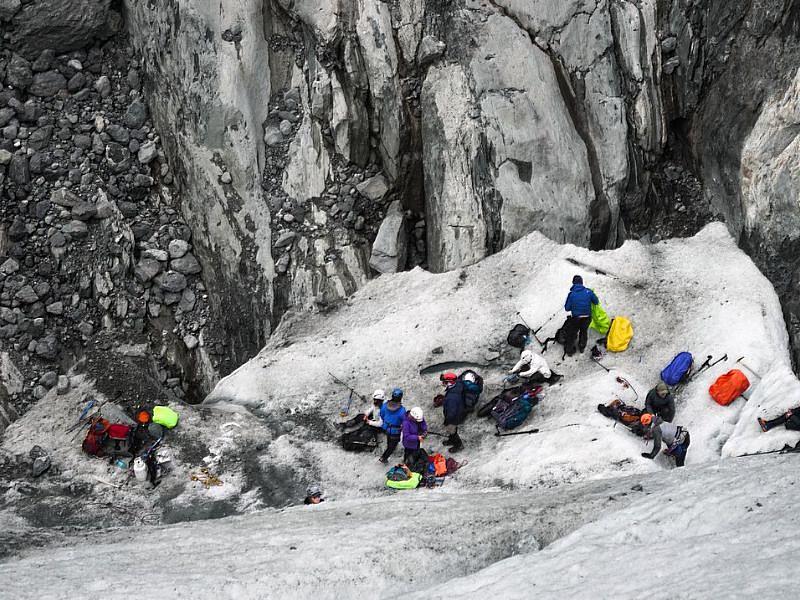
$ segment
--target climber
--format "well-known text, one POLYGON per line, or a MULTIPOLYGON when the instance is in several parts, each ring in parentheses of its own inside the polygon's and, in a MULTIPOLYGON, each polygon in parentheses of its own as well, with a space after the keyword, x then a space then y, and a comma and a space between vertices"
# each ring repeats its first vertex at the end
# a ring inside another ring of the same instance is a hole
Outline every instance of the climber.
POLYGON ((404 456, 403 463, 410 464, 413 456, 420 448, 422 442, 426 436, 428 427, 424 417, 422 408, 417 406, 411 409, 405 416, 402 427, 402 443, 404 450, 404 456))
POLYGON ((308 486, 306 492, 306 496, 303 503, 307 505, 312 504, 318 504, 324 501, 322 497, 322 490, 318 484, 312 484, 308 486))
POLYGON ((371 427, 381 430, 382 428, 382 420, 380 415, 381 409, 385 400, 385 392, 381 389, 376 389, 374 392, 372 397, 373 401, 373 405, 364 416, 364 421, 371 427))
POLYGON ((402 406, 403 390, 399 388, 395 388, 392 392, 391 398, 381 407, 380 412, 381 426, 386 434, 387 447, 379 459, 380 462, 386 464, 389 457, 395 450, 400 441, 401 437, 402 426, 406 413, 406 409, 402 406))
MULTIPOLYGON (((584 287, 581 275, 575 275, 572 280, 572 285, 569 293, 566 299, 564 308, 577 320, 578 330, 578 351, 583 353, 587 344, 588 329, 591 322, 591 306, 599 304, 598 296, 591 289, 584 287)), ((567 340, 570 342, 574 340, 567 340)))
POLYGON ((663 421, 671 423, 675 415, 675 403, 667 385, 660 381, 656 386, 647 393, 645 404, 645 412, 661 417, 663 421))
POLYGON ((462 423, 466 413, 464 399, 464 389, 463 382, 459 380, 456 374, 452 372, 446 372, 440 376, 440 380, 445 388, 443 405, 445 432, 449 435, 442 443, 451 447, 449 452, 457 452, 463 449, 463 443, 458 433, 458 425, 462 423))
POLYGON ((640 422, 644 430, 644 438, 653 440, 654 445, 651 453, 641 453, 642 458, 654 459, 662 448, 662 441, 667 447, 664 453, 675 458, 677 468, 684 466, 687 450, 690 444, 689 432, 680 426, 665 422, 659 417, 646 412, 640 416, 640 422))
POLYGON ((563 378, 562 375, 552 372, 546 360, 540 355, 527 349, 522 351, 519 361, 516 364, 509 372, 510 377, 516 375, 532 383, 545 383, 553 384, 563 378))
POLYGON ((800 406, 788 410, 783 414, 775 418, 768 420, 759 417, 757 420, 763 432, 766 432, 775 427, 783 424, 787 430, 800 430, 800 406))

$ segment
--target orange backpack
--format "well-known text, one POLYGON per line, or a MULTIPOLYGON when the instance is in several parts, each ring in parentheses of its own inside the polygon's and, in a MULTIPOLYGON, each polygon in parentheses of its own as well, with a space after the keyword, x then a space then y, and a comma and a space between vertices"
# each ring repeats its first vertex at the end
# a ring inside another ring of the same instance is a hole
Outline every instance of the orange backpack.
POLYGON ((433 464, 434 468, 434 475, 437 477, 441 477, 447 475, 447 469, 445 457, 441 453, 437 453, 429 456, 429 461, 433 464))
POLYGON ((709 392, 714 401, 723 406, 726 406, 730 404, 750 387, 750 382, 742 371, 735 369, 720 376, 709 388, 709 392))

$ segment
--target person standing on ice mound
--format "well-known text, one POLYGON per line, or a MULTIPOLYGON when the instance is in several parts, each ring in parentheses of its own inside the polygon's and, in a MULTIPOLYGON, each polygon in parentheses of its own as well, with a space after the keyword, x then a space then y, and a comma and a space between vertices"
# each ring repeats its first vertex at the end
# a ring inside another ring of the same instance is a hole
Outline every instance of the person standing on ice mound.
MULTIPOLYGON (((584 287, 581 275, 575 275, 572 280, 572 286, 565 302, 565 311, 570 312, 573 317, 577 320, 578 328, 578 351, 584 353, 587 343, 588 328, 591 322, 591 306, 599 304, 599 300, 595 293, 590 289, 584 287)), ((575 345, 569 343, 575 340, 568 340, 564 347, 566 348, 575 345)))
POLYGON ((392 392, 392 397, 380 408, 380 416, 382 423, 382 427, 387 437, 387 447, 379 459, 380 462, 386 464, 388 459, 398 446, 401 438, 402 425, 406 414, 406 409, 402 406, 403 390, 399 388, 395 388, 392 392))
POLYGON ((662 448, 662 441, 666 445, 665 454, 674 458, 678 468, 684 466, 688 448, 690 444, 689 432, 681 427, 665 422, 659 417, 646 412, 640 416, 640 422, 644 430, 644 440, 652 439, 654 444, 652 451, 648 453, 641 453, 642 458, 654 459, 662 448))
POLYGON ((786 411, 784 414, 772 419, 768 420, 759 417, 757 420, 763 432, 766 432, 775 427, 780 425, 784 425, 786 429, 796 431, 800 430, 800 407, 796 407, 786 411))
POLYGON ((646 397, 645 406, 645 411, 653 415, 659 416, 663 421, 671 423, 675 415, 675 404, 668 387, 664 382, 659 382, 657 386, 649 391, 646 397))
POLYGON ((544 383, 553 384, 563 378, 562 375, 552 372, 546 360, 540 355, 530 350, 526 349, 521 352, 520 359, 516 364, 509 372, 510 377, 516 375, 533 383, 544 383))
POLYGON ((458 433, 458 427, 463 421, 466 414, 466 409, 464 399, 464 391, 463 382, 459 380, 456 374, 448 371, 440 376, 440 380, 445 387, 443 406, 445 431, 449 435, 442 443, 447 446, 451 446, 450 451, 452 453, 457 452, 463 449, 463 443, 458 433))

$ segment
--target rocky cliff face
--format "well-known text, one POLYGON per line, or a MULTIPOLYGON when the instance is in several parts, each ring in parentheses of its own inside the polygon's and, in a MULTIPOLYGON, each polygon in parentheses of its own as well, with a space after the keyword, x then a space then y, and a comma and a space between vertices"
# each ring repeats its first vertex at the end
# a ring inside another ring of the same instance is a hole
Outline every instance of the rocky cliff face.
POLYGON ((782 293, 790 330, 800 331, 797 206, 798 5, 678 0, 248 0, 210 5, 184 0, 70 0, 66 2, 1 0, 0 17, 4 42, 0 74, 6 88, 0 95, 0 180, 3 196, 1 335, 14 363, 31 366, 39 395, 95 346, 96 331, 140 345, 142 338, 121 336, 123 330, 152 335, 141 358, 157 380, 198 398, 222 375, 256 353, 287 309, 316 310, 332 307, 376 275, 417 266, 443 272, 476 262, 535 229, 554 239, 595 248, 615 247, 629 237, 688 235, 713 216, 722 217, 782 293), (73 252, 86 239, 89 252, 73 252))

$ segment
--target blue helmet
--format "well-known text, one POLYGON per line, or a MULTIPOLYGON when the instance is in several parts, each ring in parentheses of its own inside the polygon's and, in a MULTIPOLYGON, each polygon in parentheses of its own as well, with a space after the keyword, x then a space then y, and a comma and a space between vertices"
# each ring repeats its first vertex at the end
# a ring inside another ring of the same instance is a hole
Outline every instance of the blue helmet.
POLYGON ((394 388, 392 391, 392 400, 399 401, 401 401, 403 397, 403 390, 400 388, 394 388))

